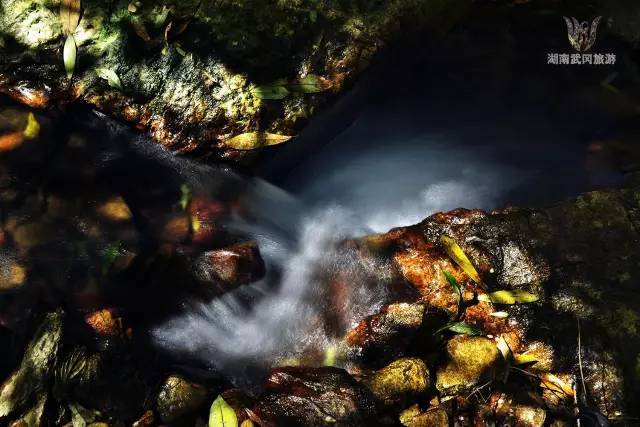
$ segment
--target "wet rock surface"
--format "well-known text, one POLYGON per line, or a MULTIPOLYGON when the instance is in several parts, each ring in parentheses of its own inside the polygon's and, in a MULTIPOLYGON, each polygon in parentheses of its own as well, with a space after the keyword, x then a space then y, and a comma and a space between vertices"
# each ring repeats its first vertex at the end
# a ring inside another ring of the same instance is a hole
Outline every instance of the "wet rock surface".
POLYGON ((159 142, 178 152, 193 152, 230 158, 239 157, 233 137, 244 135, 250 147, 269 143, 270 135, 277 139, 296 135, 320 107, 350 86, 356 75, 366 68, 376 53, 404 28, 426 26, 436 30, 447 28, 467 7, 443 8, 439 0, 425 2, 406 0, 372 4, 329 2, 280 2, 259 0, 204 2, 148 1, 132 7, 128 1, 107 2, 83 0, 79 26, 73 32, 77 53, 72 78, 67 78, 63 64, 63 47, 66 38, 59 16, 60 1, 3 1, 0 21, 3 49, 0 70, 0 84, 2 91, 32 107, 46 107, 59 102, 84 102, 146 130, 159 142))
POLYGON ((369 391, 343 370, 335 368, 305 368, 291 367, 277 369, 272 372, 267 380, 265 392, 259 399, 254 411, 261 423, 268 425, 299 426, 323 426, 327 425, 354 426, 365 426, 375 423, 375 402, 369 391))
MULTIPOLYGON (((555 205, 533 209, 510 208, 489 212, 462 209, 436 214, 415 225, 349 241, 318 272, 324 311, 309 321, 332 333, 321 348, 311 348, 313 366, 274 368, 261 390, 241 391, 215 370, 176 365, 149 344, 148 328, 183 309, 183 301, 209 301, 261 280, 267 273, 259 244, 224 227, 224 219, 241 210, 242 184, 222 173, 199 186, 189 185, 170 167, 155 168, 133 149, 148 150, 116 134, 108 140, 69 131, 54 135, 47 116, 37 113, 41 136, 29 128, 28 111, 15 107, 0 114, 0 349, 0 423, 23 425, 155 425, 161 423, 205 426, 211 401, 218 392, 243 425, 392 425, 419 426, 478 425, 552 426, 573 425, 577 401, 585 418, 607 417, 615 425, 633 425, 639 416, 640 302, 637 295, 640 259, 640 191, 637 178, 624 188, 596 191, 555 205), (388 301, 349 324, 350 300, 360 297, 353 284, 363 278, 370 288, 383 288, 388 301), (470 274, 441 242, 445 234, 460 247, 479 277, 470 274), (116 158, 132 162, 120 170, 116 158), (137 170, 150 172, 135 180, 137 170), (524 294, 528 302, 514 301, 524 294)), ((83 102, 149 132, 155 140, 179 152, 226 160, 242 157, 239 147, 267 145, 299 132, 318 109, 346 90, 384 44, 408 23, 437 28, 456 22, 441 2, 322 3, 288 2, 271 3, 257 0, 246 2, 108 2, 86 1, 76 37, 78 56, 71 80, 66 78, 62 60, 63 35, 58 15, 59 1, 0 1, 0 88, 17 100, 36 108, 83 102), (99 67, 117 74, 121 87, 98 75, 99 67)), ((635 13, 598 3, 596 10, 584 3, 589 12, 613 9, 607 27, 621 43, 636 43, 635 13)), ((509 2, 508 11, 549 6, 552 2, 509 2)), ((631 90, 622 112, 637 111, 631 90)), ((486 26, 502 27, 505 21, 488 19, 486 26)), ((633 163, 633 149, 622 164, 623 170, 633 163)), ((54 110, 53 120, 75 120, 54 110)), ((607 99, 596 84, 596 101, 607 99)), ((198 173, 201 164, 187 167, 198 173)))
POLYGON ((156 404, 157 410, 161 420, 164 423, 172 423, 184 415, 193 413, 204 403, 208 393, 206 388, 200 385, 191 382, 179 376, 169 376, 163 383, 158 394, 156 404))
POLYGON ((476 387, 487 381, 491 381, 495 376, 497 365, 500 361, 501 356, 495 344, 492 340, 482 337, 456 336, 447 342, 446 354, 447 362, 436 373, 436 387, 442 394, 449 395, 471 392, 476 387))
POLYGON ((402 358, 395 361, 374 373, 368 382, 369 387, 377 399, 387 404, 399 403, 409 397, 418 396, 424 393, 431 385, 430 375, 427 366, 421 359, 413 358, 402 358))

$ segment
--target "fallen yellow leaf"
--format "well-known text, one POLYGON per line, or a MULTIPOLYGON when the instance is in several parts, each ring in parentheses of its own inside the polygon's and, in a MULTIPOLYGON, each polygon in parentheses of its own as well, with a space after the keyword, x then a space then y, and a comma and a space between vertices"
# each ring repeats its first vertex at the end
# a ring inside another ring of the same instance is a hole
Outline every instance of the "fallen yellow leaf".
POLYGON ((278 134, 263 132, 249 132, 247 133, 243 133, 225 141, 224 144, 229 147, 239 150, 251 150, 266 146, 270 146, 280 144, 289 140, 293 137, 278 134))
POLYGON ((444 235, 440 236, 440 242, 443 246, 448 254, 457 265, 461 267, 464 272, 477 284, 481 284, 481 280, 475 268, 462 249, 451 237, 444 235))
POLYGON ((560 378, 555 375, 550 373, 546 373, 541 376, 541 386, 549 389, 556 392, 560 392, 570 397, 575 397, 575 392, 571 385, 568 384, 560 378))
POLYGON ((24 130, 23 129, 23 134, 26 139, 33 139, 39 136, 40 129, 40 125, 32 112, 29 112, 27 119, 27 123, 24 130))

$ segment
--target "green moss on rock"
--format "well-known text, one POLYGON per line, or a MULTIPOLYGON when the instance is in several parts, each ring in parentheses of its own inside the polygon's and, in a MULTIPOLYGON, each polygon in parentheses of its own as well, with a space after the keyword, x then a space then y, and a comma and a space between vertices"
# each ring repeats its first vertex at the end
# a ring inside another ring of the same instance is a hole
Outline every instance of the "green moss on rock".
POLYGON ((411 395, 425 392, 431 383, 429 372, 427 366, 421 359, 415 358, 403 358, 395 361, 374 373, 369 383, 369 387, 378 400, 382 401, 386 404, 391 404, 399 402, 406 397, 411 395))
POLYGON ((498 364, 502 357, 494 342, 488 338, 457 335, 449 341, 446 348, 447 358, 446 364, 438 369, 436 375, 436 388, 443 394, 454 394, 472 391, 474 387, 493 378, 498 364))

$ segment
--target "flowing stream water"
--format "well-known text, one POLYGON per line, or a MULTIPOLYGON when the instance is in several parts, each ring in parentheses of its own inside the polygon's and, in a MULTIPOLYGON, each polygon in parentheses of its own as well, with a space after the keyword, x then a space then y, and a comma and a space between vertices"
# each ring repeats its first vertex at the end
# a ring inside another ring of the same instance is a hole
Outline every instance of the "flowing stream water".
MULTIPOLYGON (((267 152, 257 177, 243 177, 226 166, 204 165, 175 155, 100 116, 90 120, 81 114, 82 128, 90 136, 91 155, 78 161, 89 162, 101 178, 95 182, 124 197, 130 205, 140 231, 149 226, 155 216, 174 207, 182 185, 187 185, 192 193, 242 206, 225 220, 225 229, 257 241, 267 267, 264 279, 207 301, 183 297, 173 312, 148 325, 153 345, 171 358, 176 366, 205 375, 210 371, 220 372, 239 385, 251 387, 262 369, 296 357, 308 348, 329 349, 341 332, 380 308, 389 297, 381 286, 376 287, 354 259, 336 247, 343 239, 416 223, 432 213, 459 207, 491 209, 512 204, 532 206, 556 201, 583 191, 619 182, 622 176, 588 152, 589 144, 608 123, 606 117, 585 128, 585 115, 558 116, 535 94, 521 90, 504 90, 489 72, 469 78, 451 72, 451 67, 425 68, 424 60, 401 67, 381 66, 356 86, 346 98, 286 147, 267 152), (341 300, 338 308, 329 304, 322 274, 338 270, 350 273, 349 296, 341 300), (329 138, 321 131, 333 126, 333 116, 353 107, 352 101, 358 106, 348 125, 329 138), (330 310, 340 311, 340 330, 329 331, 320 319, 330 310)), ((83 178, 69 156, 65 167, 57 169, 55 157, 44 173, 48 187, 77 185, 83 178)), ((381 272, 390 267, 382 263, 372 266, 381 272)))

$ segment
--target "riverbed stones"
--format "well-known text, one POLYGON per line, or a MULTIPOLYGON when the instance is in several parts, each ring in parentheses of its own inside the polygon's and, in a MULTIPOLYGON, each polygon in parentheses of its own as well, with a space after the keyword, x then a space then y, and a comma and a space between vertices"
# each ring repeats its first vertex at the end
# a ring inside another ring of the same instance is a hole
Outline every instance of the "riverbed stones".
POLYGON ((399 416, 400 423, 406 427, 449 427, 449 422, 448 415, 445 409, 438 407, 429 408, 429 409, 425 411, 421 410, 418 404, 414 404, 414 405, 402 411, 399 416))
POLYGON ((194 268, 196 279, 211 293, 218 294, 226 292, 244 284, 250 283, 260 279, 265 274, 265 265, 255 242, 247 242, 205 252, 194 261, 194 268))
POLYGON ((191 413, 198 409, 205 401, 208 394, 207 389, 180 376, 172 375, 166 378, 160 389, 157 399, 156 407, 161 419, 163 423, 170 423, 178 419, 183 416, 191 413))
POLYGON ((0 386, 0 421, 5 417, 19 413, 28 409, 28 405, 46 398, 47 388, 60 351, 63 328, 64 313, 60 310, 46 315, 26 349, 19 368, 0 386))
POLYGON ((424 393, 429 387, 431 383, 429 371, 425 363, 421 359, 415 358, 403 358, 395 361, 374 373, 369 382, 369 387, 377 399, 387 404, 399 403, 408 397, 424 393))
POLYGON ((466 392, 470 392, 476 387, 493 378, 499 362, 502 357, 494 341, 484 337, 460 335, 453 337, 446 345, 446 362, 436 370, 436 387, 441 394, 449 395, 466 392))
POLYGON ((265 391, 259 399, 253 411, 262 422, 267 425, 290 426, 369 426, 375 424, 375 406, 373 397, 367 389, 360 384, 344 370, 331 367, 314 368, 302 367, 286 367, 272 370, 267 380, 265 391))
POLYGON ((395 357, 402 356, 407 347, 422 325, 426 307, 422 304, 408 303, 395 303, 385 307, 378 313, 364 319, 345 336, 345 342, 357 353, 357 357, 374 366, 380 363, 379 367, 388 362, 395 357))

